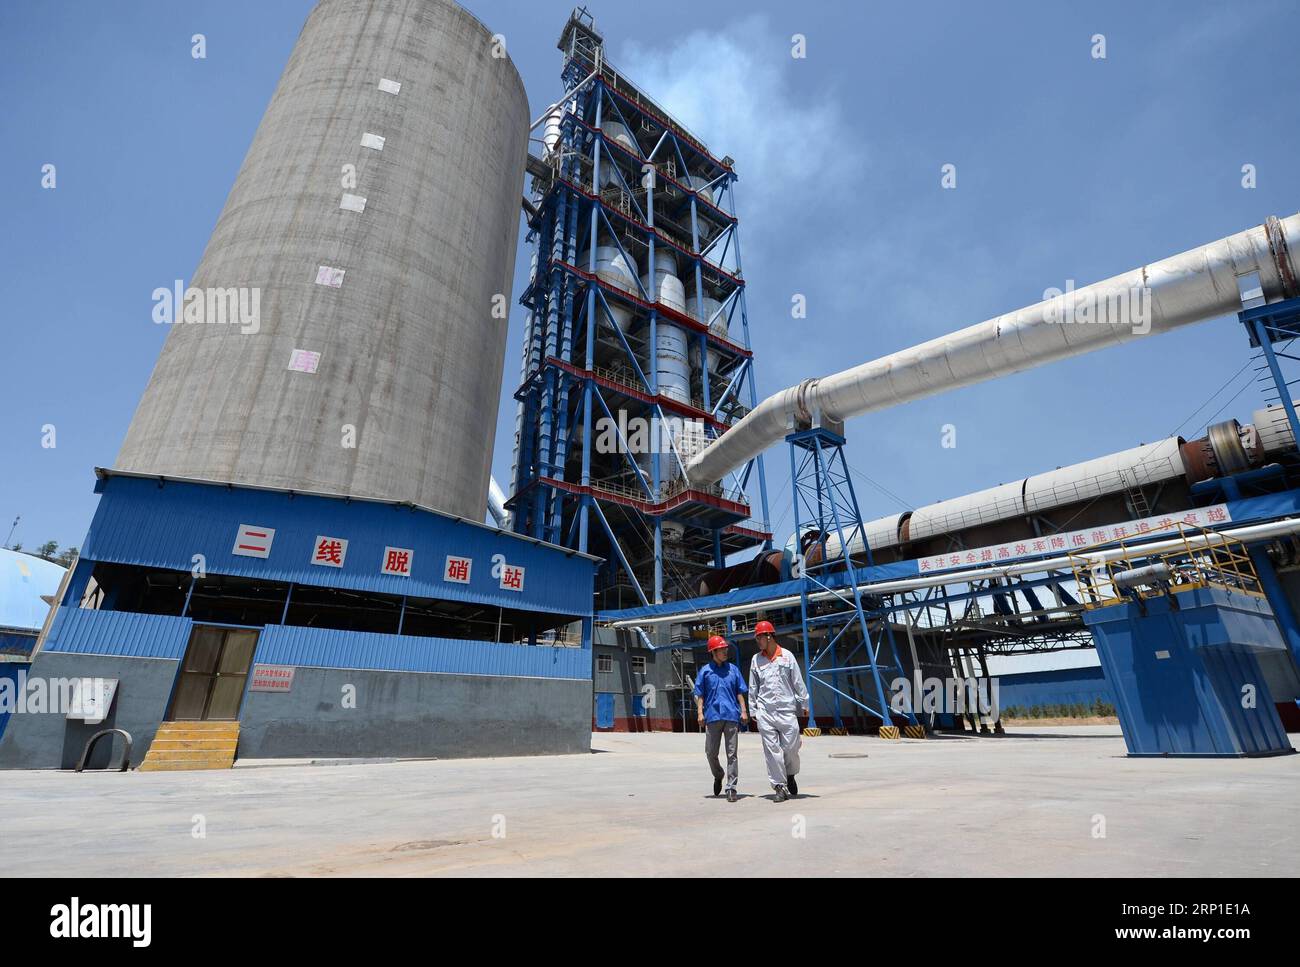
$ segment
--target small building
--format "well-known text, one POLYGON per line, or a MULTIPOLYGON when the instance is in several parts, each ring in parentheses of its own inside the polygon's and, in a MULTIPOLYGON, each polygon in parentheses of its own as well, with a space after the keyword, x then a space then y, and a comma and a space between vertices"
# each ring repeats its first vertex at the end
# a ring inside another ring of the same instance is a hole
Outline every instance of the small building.
POLYGON ((18 551, 0 548, 0 660, 23 661, 29 658, 66 570, 59 564, 18 551))
MULTIPOLYGON (((12 695, 20 679, 27 671, 35 645, 66 572, 61 565, 17 551, 0 548, 0 688, 12 695)), ((0 737, 4 733, 11 711, 5 701, 0 701, 0 737)))
POLYGON ((702 645, 694 651, 687 648, 646 647, 637 634, 599 626, 595 631, 592 710, 592 729, 601 732, 696 731, 700 728, 692 695, 698 657, 704 654, 702 645))
MULTIPOLYGON (((132 764, 140 764, 163 723, 232 723, 239 757, 442 757, 586 752, 590 748, 592 585, 597 558, 409 504, 97 470, 99 504, 81 554, 27 674, 46 681, 95 678, 110 684, 107 715, 95 723, 56 714, 15 715, 0 743, 0 767, 71 767, 95 731, 119 727, 133 736, 132 764)), ((99 762, 107 762, 109 749, 96 747, 99 762)))

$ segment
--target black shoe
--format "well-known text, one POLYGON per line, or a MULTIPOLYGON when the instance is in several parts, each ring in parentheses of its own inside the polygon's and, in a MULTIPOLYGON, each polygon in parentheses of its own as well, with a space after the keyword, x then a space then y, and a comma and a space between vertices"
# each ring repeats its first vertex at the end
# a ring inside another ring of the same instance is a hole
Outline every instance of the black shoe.
POLYGON ((723 780, 720 778, 715 778, 713 784, 713 796, 715 797, 719 796, 722 790, 723 780))
POLYGON ((733 789, 727 791, 727 801, 730 803, 735 803, 738 799, 736 791, 733 789))
POLYGON ((788 789, 783 785, 778 785, 775 789, 775 793, 774 800, 779 803, 788 800, 788 789))
POLYGON ((795 776, 789 775, 787 778, 787 784, 789 793, 793 796, 798 795, 799 790, 795 776))

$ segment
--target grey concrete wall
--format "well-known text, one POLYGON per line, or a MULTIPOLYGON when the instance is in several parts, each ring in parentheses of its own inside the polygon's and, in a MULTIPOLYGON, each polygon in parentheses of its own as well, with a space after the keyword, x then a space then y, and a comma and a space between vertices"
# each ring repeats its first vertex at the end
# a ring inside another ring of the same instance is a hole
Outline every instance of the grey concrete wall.
POLYGON ((484 517, 508 322, 492 315, 494 296, 510 302, 529 120, 523 83, 510 59, 494 57, 490 31, 450 0, 321 0, 308 18, 190 284, 203 288, 251 287, 261 292, 260 331, 246 334, 236 325, 173 325, 115 463, 118 469, 406 501, 479 521, 484 517), (321 353, 316 374, 287 371, 295 348, 321 353), (340 289, 314 283, 320 265, 346 270, 340 289), (339 209, 344 192, 367 199, 363 213, 339 209), (360 145, 366 132, 386 138, 382 152, 360 145), (356 187, 341 185, 344 164, 356 165, 356 187), (396 96, 378 90, 381 77, 401 82, 396 96), (341 446, 345 424, 356 429, 356 448, 341 446))
POLYGON ((239 758, 316 757, 464 757, 580 753, 590 751, 591 682, 575 680, 407 673, 347 669, 297 668, 290 693, 248 692, 241 714, 239 758), (345 685, 356 686, 356 708, 343 708, 345 685))
MULTIPOLYGON (((242 709, 239 758, 354 757, 462 757, 580 753, 590 751, 591 682, 578 680, 452 675, 346 669, 298 668, 290 693, 247 692, 242 709), (355 686, 356 708, 343 708, 344 685, 355 686)), ((47 653, 39 655, 30 674, 48 677, 101 677, 121 680, 112 712, 106 722, 91 727, 52 713, 13 715, 0 742, 0 768, 73 768, 91 734, 103 728, 124 728, 133 736, 132 766, 141 763, 166 710, 179 663, 169 660, 47 653)), ((107 738, 98 745, 90 766, 109 765, 107 738)))
MULTIPOLYGON (((0 768, 74 768, 89 738, 104 728, 123 728, 133 736, 132 767, 140 764, 166 711, 179 662, 168 659, 136 658, 43 652, 36 657, 28 674, 30 678, 118 678, 119 683, 110 715, 102 724, 88 725, 51 712, 12 715, 0 743, 0 768)), ((87 768, 104 768, 118 757, 121 739, 113 736, 111 751, 108 737, 98 742, 87 768)))

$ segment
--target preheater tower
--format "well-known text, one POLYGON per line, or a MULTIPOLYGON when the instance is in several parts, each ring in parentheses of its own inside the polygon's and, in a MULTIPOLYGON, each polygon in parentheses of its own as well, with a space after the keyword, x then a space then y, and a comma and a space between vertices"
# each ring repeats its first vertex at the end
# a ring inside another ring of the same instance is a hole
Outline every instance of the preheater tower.
POLYGON ((511 291, 529 122, 525 89, 513 64, 480 21, 448 0, 321 0, 307 20, 190 285, 203 292, 240 288, 260 291, 259 326, 185 323, 178 314, 128 432, 115 467, 144 473, 404 501, 480 521, 484 517, 507 324, 494 309, 511 291))

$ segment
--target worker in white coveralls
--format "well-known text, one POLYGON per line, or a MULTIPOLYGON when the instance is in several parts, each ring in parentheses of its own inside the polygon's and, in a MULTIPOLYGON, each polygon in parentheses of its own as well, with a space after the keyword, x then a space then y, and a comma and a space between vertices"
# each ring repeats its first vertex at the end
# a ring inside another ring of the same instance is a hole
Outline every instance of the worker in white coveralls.
POLYGON ((696 701, 698 717, 706 732, 705 752, 713 777, 713 794, 716 798, 722 791, 724 782, 728 801, 737 802, 736 786, 738 778, 738 735, 740 723, 748 718, 745 696, 748 690, 739 668, 728 660, 730 647, 723 637, 715 635, 709 639, 707 646, 711 661, 697 674, 693 695, 696 701), (725 737, 727 762, 725 774, 719 760, 719 748, 725 737))
POLYGON ((798 793, 797 775, 800 765, 798 757, 802 741, 797 714, 807 714, 808 694, 797 660, 791 652, 778 646, 772 623, 760 620, 755 627, 755 637, 760 649, 751 661, 749 673, 750 705, 763 747, 769 780, 775 792, 775 802, 781 802, 798 793))

